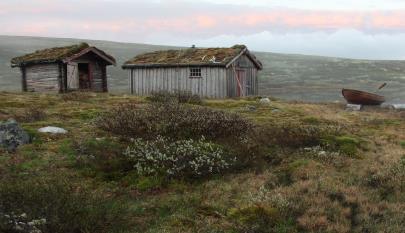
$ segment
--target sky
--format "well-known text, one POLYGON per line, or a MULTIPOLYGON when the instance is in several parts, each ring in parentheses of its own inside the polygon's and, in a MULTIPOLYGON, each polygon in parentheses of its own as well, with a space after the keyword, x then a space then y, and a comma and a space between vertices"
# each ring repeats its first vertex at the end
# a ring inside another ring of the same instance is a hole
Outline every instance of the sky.
POLYGON ((208 47, 225 47, 237 44, 246 44, 250 50, 261 51, 329 56, 368 59, 405 59, 405 0, 286 0, 164 0, 12 0, 0 0, 0 35, 36 36, 91 39, 166 45, 208 47))

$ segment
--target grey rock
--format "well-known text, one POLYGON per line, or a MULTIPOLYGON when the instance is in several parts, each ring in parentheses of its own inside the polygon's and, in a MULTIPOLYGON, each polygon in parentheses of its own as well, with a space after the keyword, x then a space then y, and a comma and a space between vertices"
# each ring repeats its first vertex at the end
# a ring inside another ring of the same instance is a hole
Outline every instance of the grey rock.
POLYGON ((362 109, 362 105, 351 104, 347 104, 346 106, 346 110, 349 111, 360 111, 362 109))
POLYGON ((253 112, 257 110, 257 107, 252 105, 247 105, 246 108, 247 110, 253 112))
POLYGON ((24 131, 18 124, 15 120, 11 119, 5 122, 0 122, 0 146, 4 148, 8 151, 10 152, 14 151, 21 145, 30 143, 30 137, 27 132, 24 131))
POLYGON ((405 104, 393 104, 391 105, 395 108, 393 109, 400 110, 405 110, 405 104))
POLYGON ((45 127, 38 129, 38 132, 44 133, 59 134, 66 134, 68 131, 62 128, 50 126, 46 126, 48 127, 45 127))
POLYGON ((261 98, 259 101, 260 104, 265 105, 269 105, 271 102, 269 98, 261 98))
POLYGON ((394 106, 392 104, 384 103, 380 105, 381 108, 386 109, 394 109, 394 106))

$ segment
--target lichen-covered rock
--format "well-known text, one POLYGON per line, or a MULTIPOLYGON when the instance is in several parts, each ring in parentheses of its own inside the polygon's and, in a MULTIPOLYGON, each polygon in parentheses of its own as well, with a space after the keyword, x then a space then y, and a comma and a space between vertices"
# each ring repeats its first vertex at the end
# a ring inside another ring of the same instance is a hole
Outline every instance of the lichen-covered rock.
POLYGON ((0 147, 4 148, 8 151, 14 151, 16 150, 18 146, 29 143, 30 142, 30 138, 28 134, 21 128, 15 120, 11 119, 5 122, 0 122, 0 147))
POLYGON ((45 127, 38 129, 38 132, 44 133, 59 134, 66 134, 68 131, 62 128, 50 126, 46 126, 48 127, 45 127))
POLYGON ((346 107, 346 111, 360 111, 362 109, 362 105, 352 104, 347 104, 346 107))
POLYGON ((259 101, 260 104, 263 105, 269 105, 271 102, 272 101, 268 98, 261 98, 259 101))

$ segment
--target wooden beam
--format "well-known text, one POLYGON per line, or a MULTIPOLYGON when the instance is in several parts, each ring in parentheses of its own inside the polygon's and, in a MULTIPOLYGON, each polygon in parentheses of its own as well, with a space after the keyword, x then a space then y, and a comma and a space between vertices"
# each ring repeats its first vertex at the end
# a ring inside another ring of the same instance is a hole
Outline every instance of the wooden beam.
POLYGON ((58 78, 59 88, 59 92, 62 93, 66 90, 64 90, 63 73, 63 65, 60 61, 58 64, 58 78))
MULTIPOLYGON (((134 94, 134 81, 133 77, 134 69, 131 69, 130 72, 130 90, 131 94, 134 94)), ((141 87, 144 88, 144 86, 141 87)))
POLYGON ((106 69, 106 65, 102 64, 101 68, 102 74, 102 78, 103 92, 108 92, 107 74, 106 69))
POLYGON ((26 68, 25 66, 21 66, 20 68, 22 76, 22 90, 23 92, 27 92, 27 85, 26 72, 26 68))

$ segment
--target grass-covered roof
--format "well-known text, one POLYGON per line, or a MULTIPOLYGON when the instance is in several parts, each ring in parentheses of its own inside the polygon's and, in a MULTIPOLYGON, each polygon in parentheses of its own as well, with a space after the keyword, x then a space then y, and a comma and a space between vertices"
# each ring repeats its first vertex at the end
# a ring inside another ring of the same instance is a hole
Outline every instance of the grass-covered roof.
POLYGON ((225 66, 230 62, 244 50, 247 48, 243 45, 236 45, 229 48, 193 48, 178 50, 174 50, 158 51, 142 54, 137 56, 130 60, 125 63, 123 67, 140 66, 157 66, 196 65, 208 65, 225 66))
POLYGON ((91 47, 86 43, 82 43, 80 44, 72 45, 70 46, 50 48, 48 49, 39 50, 33 53, 18 57, 14 58, 11 60, 11 64, 15 66, 18 66, 26 64, 46 63, 50 63, 60 61, 64 59, 72 56, 80 52, 85 49, 91 47))

